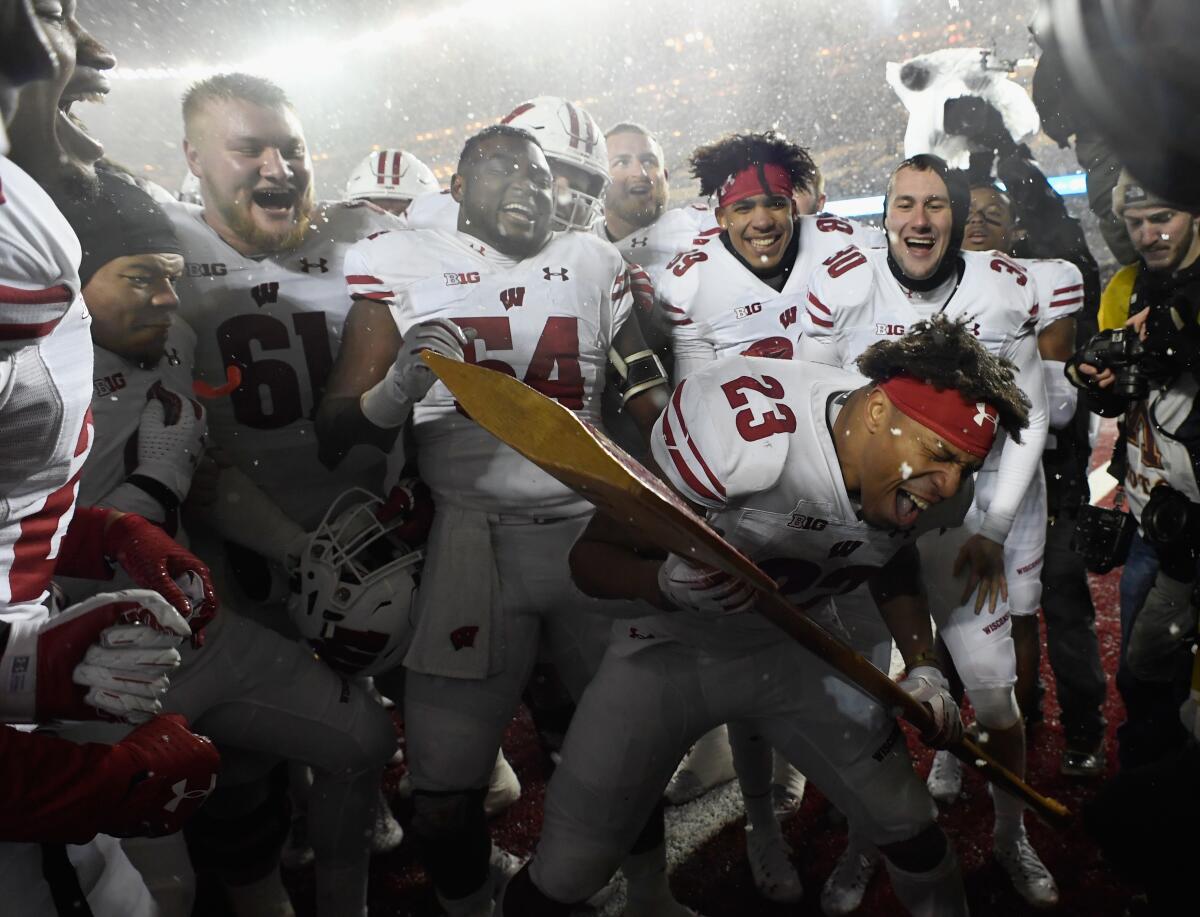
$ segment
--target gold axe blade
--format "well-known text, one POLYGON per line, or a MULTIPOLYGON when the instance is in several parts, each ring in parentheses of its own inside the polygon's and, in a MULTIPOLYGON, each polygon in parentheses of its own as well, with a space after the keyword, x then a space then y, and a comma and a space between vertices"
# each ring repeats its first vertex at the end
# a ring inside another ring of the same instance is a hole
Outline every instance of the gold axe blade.
MULTIPOLYGON (((783 597, 772 579, 695 514, 674 492, 596 428, 553 400, 508 375, 426 351, 421 355, 474 421, 510 447, 616 519, 624 519, 658 546, 745 579, 761 591, 757 612, 836 669, 867 694, 914 725, 923 735, 935 731, 930 711, 897 686, 887 675, 827 632, 783 597)), ((1067 809, 1055 800, 1040 795, 968 738, 949 750, 997 785, 1022 798, 1046 821, 1061 828, 1071 817, 1067 809)))

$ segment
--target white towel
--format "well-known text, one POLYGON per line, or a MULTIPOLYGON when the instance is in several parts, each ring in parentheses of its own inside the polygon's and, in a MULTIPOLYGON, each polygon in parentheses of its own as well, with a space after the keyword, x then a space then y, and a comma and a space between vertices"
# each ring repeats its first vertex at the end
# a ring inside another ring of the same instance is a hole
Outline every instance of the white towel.
POLYGON ((499 579, 492 550, 490 527, 486 513, 440 502, 425 549, 426 555, 417 596, 415 634, 403 664, 410 670, 430 675, 480 680, 503 669, 504 653, 503 626, 499 579))

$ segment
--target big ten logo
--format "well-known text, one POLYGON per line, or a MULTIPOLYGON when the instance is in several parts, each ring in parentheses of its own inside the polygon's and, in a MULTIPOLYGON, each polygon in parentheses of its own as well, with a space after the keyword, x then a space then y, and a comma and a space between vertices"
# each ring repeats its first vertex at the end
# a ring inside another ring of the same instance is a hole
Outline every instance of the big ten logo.
POLYGON ((443 274, 445 286, 475 284, 480 282, 480 272, 472 272, 448 273, 443 274))
POLYGON ((189 263, 186 264, 186 272, 188 277, 213 277, 226 276, 228 272, 227 267, 225 263, 189 263))
POLYGON ((745 306, 739 306, 734 309, 734 315, 736 320, 741 320, 752 316, 762 312, 762 305, 759 301, 745 306))
POLYGON ((127 383, 123 373, 119 372, 94 380, 94 396, 104 396, 112 394, 126 387, 127 383))
POLYGON ((790 521, 787 523, 788 527, 804 530, 821 531, 825 529, 828 524, 827 520, 802 514, 793 514, 790 521))
POLYGON ((876 323, 875 328, 875 334, 878 336, 903 336, 906 332, 906 326, 903 324, 887 323, 876 323))

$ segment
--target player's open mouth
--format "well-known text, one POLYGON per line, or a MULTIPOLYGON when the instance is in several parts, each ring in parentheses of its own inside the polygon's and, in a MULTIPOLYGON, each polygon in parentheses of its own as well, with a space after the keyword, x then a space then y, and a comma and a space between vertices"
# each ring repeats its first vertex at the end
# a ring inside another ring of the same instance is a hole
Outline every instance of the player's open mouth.
POLYGON ((910 526, 915 523, 920 514, 931 506, 930 502, 905 489, 899 488, 896 494, 896 512, 897 520, 902 528, 910 526))
POLYGON ((769 260, 771 256, 778 254, 783 237, 782 232, 766 237, 745 238, 745 242, 749 245, 751 252, 764 262, 769 260))
POLYGON ((968 241, 974 243, 983 243, 987 241, 988 237, 988 233, 983 230, 973 230, 968 232, 966 236, 968 241))
POLYGON ((500 209, 500 213, 505 216, 511 221, 523 226, 531 226, 534 221, 534 212, 532 208, 524 204, 514 202, 506 204, 500 209))
POLYGON ((931 238, 921 237, 911 237, 904 240, 905 244, 908 249, 910 254, 914 254, 918 257, 925 257, 932 253, 935 245, 935 240, 931 238))
POLYGON ((282 216, 290 213, 295 203, 297 195, 293 189, 287 188, 274 188, 270 189, 259 189, 252 192, 251 199, 255 205, 272 216, 282 216))
POLYGON ((650 183, 642 181, 628 186, 627 193, 632 196, 644 196, 649 195, 651 191, 651 187, 650 183))
POLYGON ((104 150, 103 146, 85 130, 81 123, 71 113, 72 106, 79 101, 92 101, 100 99, 99 95, 93 94, 73 93, 69 94, 64 92, 59 101, 59 112, 56 124, 56 136, 64 151, 77 160, 91 164, 103 156, 104 150))

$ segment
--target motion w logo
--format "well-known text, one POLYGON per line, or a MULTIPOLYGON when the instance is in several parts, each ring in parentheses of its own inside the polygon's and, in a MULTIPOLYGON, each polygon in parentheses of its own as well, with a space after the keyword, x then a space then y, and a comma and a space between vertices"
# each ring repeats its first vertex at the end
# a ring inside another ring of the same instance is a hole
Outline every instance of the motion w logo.
POLYGON ((847 557, 860 547, 864 543, 859 541, 842 541, 834 544, 829 550, 828 554, 829 558, 847 557))
POLYGON ((253 287, 250 292, 252 297, 260 309, 265 303, 274 303, 278 302, 279 282, 265 282, 253 287))
POLYGON ((502 290, 499 295, 500 301, 506 311, 516 307, 522 307, 525 293, 525 287, 521 286, 502 290))

